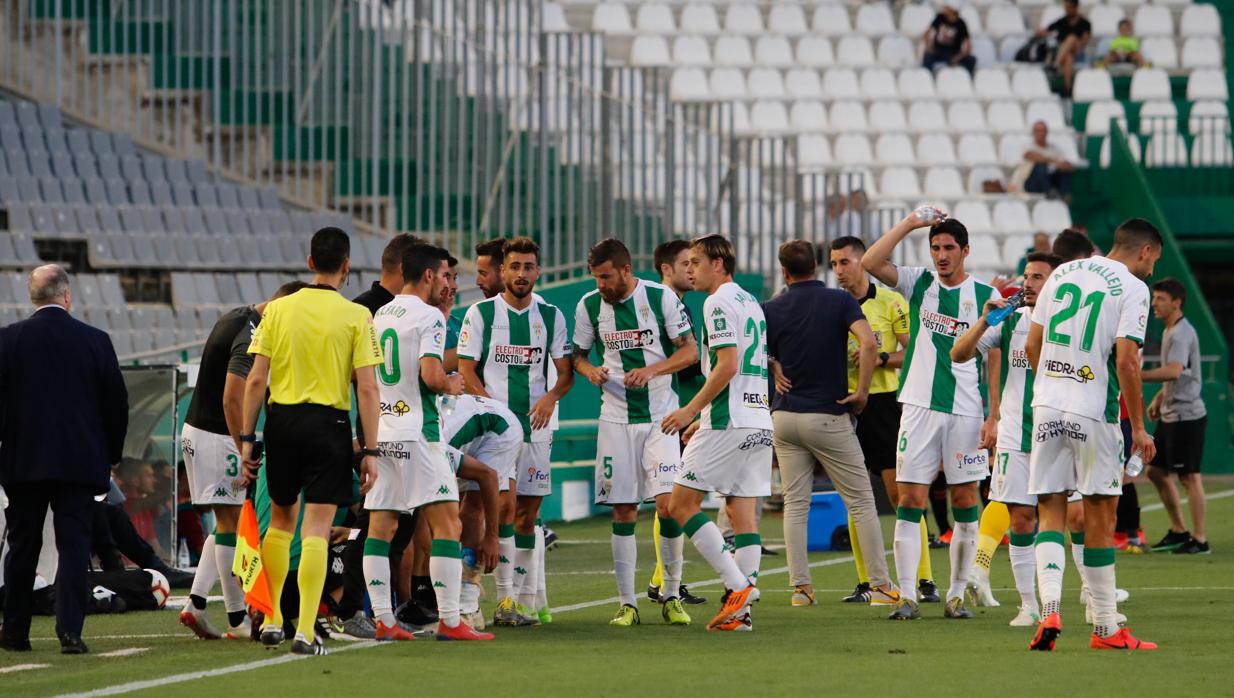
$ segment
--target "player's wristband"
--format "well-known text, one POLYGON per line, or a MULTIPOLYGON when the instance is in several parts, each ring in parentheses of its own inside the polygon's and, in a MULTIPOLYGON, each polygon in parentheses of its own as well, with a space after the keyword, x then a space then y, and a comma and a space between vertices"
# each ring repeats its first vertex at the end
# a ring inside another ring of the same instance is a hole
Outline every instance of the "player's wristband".
POLYGON ((239 439, 241 443, 256 443, 257 439, 255 432, 254 434, 244 434, 240 435, 239 439))
POLYGON ((879 357, 879 363, 880 367, 886 367, 890 357, 889 353, 885 352, 880 352, 879 357))
POLYGON ((376 457, 380 456, 380 450, 376 448, 369 448, 365 447, 367 448, 362 448, 360 452, 362 457, 366 457, 371 456, 376 457))

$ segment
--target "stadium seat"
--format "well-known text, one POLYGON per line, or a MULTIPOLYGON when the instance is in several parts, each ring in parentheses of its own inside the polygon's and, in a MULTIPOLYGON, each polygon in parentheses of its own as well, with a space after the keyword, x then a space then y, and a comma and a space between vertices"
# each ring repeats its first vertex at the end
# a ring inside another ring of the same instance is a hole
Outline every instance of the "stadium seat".
POLYGON ((715 35, 721 32, 718 17, 712 5, 703 3, 690 3, 683 8, 681 15, 680 27, 683 34, 715 35))
POLYGON ((1220 38, 1222 34, 1221 18, 1215 5, 1195 3, 1187 6, 1182 12, 1180 22, 1180 35, 1185 37, 1208 36, 1220 38))
POLYGON ((1010 99, 1013 95, 1009 78, 1006 70, 985 68, 977 71, 974 80, 975 95, 979 99, 987 100, 1004 99, 1010 99))
POLYGON ((773 4, 768 15, 768 30, 773 34, 787 36, 795 36, 805 33, 809 26, 804 12, 801 6, 785 4, 773 4))
MULTIPOLYGON (((991 6, 986 16, 985 32, 994 37, 1002 37, 1010 35, 1023 35, 1028 33, 1021 10, 1013 5, 1008 4, 991 6)), ((979 31, 970 26, 970 33, 976 33, 979 31)))
POLYGON ((773 68, 757 68, 750 71, 747 77, 747 88, 751 97, 757 99, 781 99, 785 97, 785 89, 780 71, 773 68))
POLYGON ((969 254, 966 260, 966 267, 985 277, 991 274, 992 270, 1004 269, 1009 266, 1003 258, 999 242, 1000 238, 989 235, 970 235, 970 247, 969 254))
POLYGON ((1141 5, 1136 11, 1134 18, 1135 30, 1139 36, 1172 36, 1174 32, 1173 16, 1169 9, 1158 5, 1141 5))
POLYGON ((710 66, 712 61, 709 45, 704 38, 697 36, 679 36, 674 40, 672 52, 673 63, 678 66, 698 66, 705 67, 710 66))
POLYGON ((850 21, 848 10, 842 5, 829 3, 820 5, 815 9, 812 19, 812 29, 815 34, 827 36, 844 36, 853 34, 853 28, 850 21))
POLYGON ((888 167, 883 170, 880 180, 880 189, 883 195, 904 198, 918 198, 922 194, 916 171, 910 167, 888 167))
POLYGON ((986 120, 989 129, 997 133, 1022 132, 1028 129, 1019 102, 1008 100, 999 100, 991 103, 987 109, 986 120))
POLYGON ((901 132, 907 130, 907 122, 905 112, 901 102, 892 100, 887 100, 871 103, 868 115, 870 129, 876 132, 901 132))
POLYGON ((910 101, 921 99, 936 99, 936 91, 934 78, 931 72, 923 68, 912 68, 900 71, 897 81, 900 97, 910 101))
POLYGON ((840 65, 859 67, 875 65, 877 61, 873 45, 869 38, 862 36, 846 36, 839 39, 836 49, 837 61, 840 65))
POLYGON ((1101 69, 1084 68, 1077 71, 1074 78, 1073 89, 1073 99, 1077 102, 1092 102, 1100 100, 1110 100, 1114 98, 1113 86, 1108 72, 1101 69))
POLYGON ((987 34, 982 16, 976 6, 965 4, 960 5, 960 16, 966 23, 971 36, 977 36, 987 34))
POLYGON ((817 169, 830 166, 833 162, 830 145, 826 137, 819 134, 805 134, 798 137, 797 142, 797 160, 799 167, 806 169, 817 169))
POLYGON ((833 130, 843 132, 863 132, 869 129, 864 105, 859 101, 843 100, 832 103, 829 115, 829 123, 833 130))
POLYGON ((924 194, 928 197, 938 199, 959 199, 965 196, 965 189, 959 172, 956 168, 947 166, 929 167, 924 176, 924 194))
MULTIPOLYGON (((1114 136, 1106 136, 1102 140, 1099 152, 1098 163, 1100 168, 1109 168, 1111 157, 1111 142, 1114 136)), ((1138 136, 1134 134, 1127 135, 1127 145, 1133 160, 1138 163, 1141 162, 1142 149, 1140 140, 1138 136)))
POLYGON ((1121 128, 1126 132, 1126 122, 1124 108, 1120 102, 1110 100, 1091 102, 1086 116, 1084 132, 1090 136, 1103 136, 1109 133, 1111 120, 1117 120, 1121 128))
POLYGON ((934 101, 912 101, 909 106, 908 119, 909 127, 916 132, 924 132, 945 131, 947 127, 946 116, 941 103, 934 101))
POLYGON ((758 39, 755 46, 755 63, 762 66, 787 68, 795 66, 792 48, 787 39, 779 36, 763 36, 758 39))
POLYGON ((784 76, 785 90, 788 96, 797 99, 819 99, 823 97, 822 83, 818 73, 812 69, 789 69, 784 76))
POLYGON ((1162 167, 1182 167, 1188 164, 1187 146, 1181 135, 1174 133, 1159 133, 1153 135, 1146 143, 1144 155, 1144 165, 1149 168, 1162 167))
POLYGON ((868 68, 862 72, 860 79, 861 94, 864 98, 872 100, 899 99, 897 91, 894 74, 887 68, 868 68))
POLYGON ((721 36, 715 43, 713 54, 714 64, 719 66, 748 67, 753 65, 753 56, 748 38, 741 36, 721 36))
POLYGON ((1139 127, 1138 132, 1142 135, 1158 132, 1173 132, 1177 130, 1177 109, 1173 100, 1162 100, 1146 101, 1141 106, 1139 113, 1139 127))
POLYGON ((824 94, 830 99, 859 99, 863 97, 856 73, 849 68, 833 68, 826 71, 823 78, 823 86, 824 94))
POLYGON ((834 52, 831 43, 828 39, 817 36, 808 36, 800 39, 797 44, 796 53, 797 63, 803 67, 826 68, 835 64, 834 52))
POLYGON ((938 71, 935 77, 935 89, 939 98, 946 100, 972 99, 974 95, 972 78, 966 69, 957 67, 946 67, 938 71))
POLYGON ((917 52, 913 42, 905 37, 896 35, 889 35, 881 38, 878 43, 877 52, 877 64, 892 68, 909 68, 918 64, 917 52))
POLYGON ((750 115, 751 125, 753 129, 763 134, 783 133, 789 130, 789 123, 787 111, 783 103, 778 101, 761 101, 755 103, 751 109, 750 115))
POLYGON ((664 37, 656 35, 639 35, 632 41, 630 52, 630 64, 634 66, 658 66, 672 64, 668 44, 664 37))
POLYGON ((724 31, 729 34, 752 35, 759 35, 765 33, 762 15, 758 6, 751 4, 733 4, 728 7, 724 20, 724 31))
POLYGON ((671 8, 667 4, 653 3, 645 3, 638 6, 636 18, 636 26, 639 34, 675 34, 677 29, 671 8))
POLYGON ((1143 58, 1157 68, 1171 70, 1179 67, 1178 51, 1173 37, 1166 37, 1157 36, 1144 38, 1141 43, 1141 51, 1143 58))
POLYGON ((929 165, 952 165, 958 161, 951 137, 944 133, 928 133, 921 136, 918 141, 916 151, 916 157, 920 164, 929 165))
POLYGON ((632 28, 630 17, 625 6, 616 2, 602 2, 596 6, 593 12, 591 24, 592 31, 607 34, 628 34, 632 32, 632 28))
POLYGON ((993 226, 988 207, 984 202, 965 200, 957 203, 950 213, 952 217, 962 222, 971 234, 987 234, 993 231, 993 226))
POLYGON ((1062 130, 1067 128, 1061 105, 1057 99, 1052 99, 1035 100, 1029 103, 1025 111, 1025 122, 1030 126, 1038 121, 1044 121, 1050 130, 1062 130))
POLYGON ((1135 71, 1132 77, 1130 89, 1130 97, 1131 101, 1167 100, 1171 98, 1172 94, 1168 75, 1165 70, 1158 68, 1140 68, 1135 71))
POLYGON ((875 159, 884 165, 914 165, 914 150, 912 142, 906 134, 900 133, 884 133, 877 138, 875 145, 875 159))
POLYGON ((1231 146, 1230 138, 1226 133, 1201 133, 1193 140, 1191 152, 1190 164, 1194 167, 1207 167, 1218 166, 1225 167, 1234 166, 1234 150, 1231 146))
POLYGON ((837 137, 834 143, 833 152, 837 162, 843 165, 861 165, 873 162, 873 157, 869 141, 865 135, 857 133, 847 133, 837 137))
POLYGON ((1109 5, 1095 5, 1089 11, 1088 18, 1092 26, 1093 36, 1112 36, 1118 34, 1118 22, 1124 18, 1124 12, 1121 8, 1109 5))
POLYGON ((792 129, 800 133, 820 132, 827 130, 829 122, 822 102, 811 100, 794 102, 790 110, 790 124, 792 129))
POLYGON ((995 230, 1002 234, 1023 234, 1033 232, 1034 228, 1027 205, 1020 199, 1003 199, 993 204, 992 217, 995 230))
POLYGON ((1032 227, 1034 231, 1044 231, 1054 234, 1072 226, 1072 221, 1069 207, 1064 202, 1057 200, 1040 200, 1034 204, 1032 214, 1032 227))
POLYGON ((566 17, 563 6, 556 2, 545 2, 542 11, 542 16, 543 30, 546 32, 567 32, 571 29, 566 17))
POLYGON ((1228 98, 1228 88, 1224 71, 1219 69, 1202 69, 1192 71, 1188 78, 1186 96, 1189 101, 1196 101, 1210 99, 1225 102, 1228 98))
POLYGON ((748 95, 745 77, 742 71, 736 68, 717 68, 711 72, 710 91, 710 98, 722 100, 735 99, 745 99, 748 95))
POLYGON ((968 133, 961 136, 957 145, 958 157, 960 163, 968 166, 987 165, 997 164, 998 161, 994 144, 989 135, 968 133))
POLYGON ((986 166, 979 166, 969 170, 967 185, 967 192, 971 194, 984 195, 984 182, 991 181, 997 181, 1005 185, 1006 179, 1003 171, 1000 167, 986 166))
POLYGON ((997 48, 992 38, 985 35, 972 37, 972 45, 971 54, 979 65, 994 65, 1000 62, 997 48))
POLYGON ((855 18, 855 29, 857 33, 869 36, 879 36, 895 33, 895 21, 889 6, 884 4, 863 4, 858 6, 855 18))
POLYGON ((961 133, 982 132, 987 129, 984 110, 976 101, 953 101, 948 107, 947 113, 949 129, 953 132, 961 133))
POLYGON ((1223 64, 1222 51, 1219 41, 1212 37, 1190 37, 1184 43, 1181 55, 1181 66, 1187 69, 1210 68, 1221 68, 1223 64))
POLYGON ((921 37, 931 25, 936 14, 932 8, 926 5, 906 4, 901 11, 899 19, 899 32, 915 40, 921 37))
POLYGON ((1192 103, 1188 121, 1188 132, 1192 134, 1209 133, 1230 133, 1230 122, 1227 108, 1225 102, 1206 100, 1192 103))

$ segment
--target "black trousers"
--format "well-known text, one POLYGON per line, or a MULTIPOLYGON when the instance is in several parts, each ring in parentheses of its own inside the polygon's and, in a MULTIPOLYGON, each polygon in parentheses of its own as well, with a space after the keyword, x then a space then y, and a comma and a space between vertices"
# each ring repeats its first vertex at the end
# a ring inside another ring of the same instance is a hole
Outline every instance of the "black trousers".
POLYGON ((103 571, 120 571, 125 568, 121 555, 128 558, 141 568, 161 569, 164 564, 147 541, 140 536, 122 506, 105 502, 94 502, 94 528, 92 538, 92 551, 98 558, 103 571))
POLYGON ((56 482, 15 483, 5 487, 10 502, 6 512, 9 546, 5 571, 6 593, 4 609, 4 629, 6 638, 28 638, 30 630, 33 586, 38 558, 41 549, 44 522, 49 505, 52 511, 59 565, 55 581, 57 633, 81 634, 89 596, 87 573, 90 561, 91 533, 95 510, 92 490, 84 486, 56 482))
MULTIPOLYGON (((344 592, 339 604, 338 613, 339 617, 345 619, 351 618, 357 611, 363 610, 366 585, 362 565, 364 542, 367 538, 369 517, 368 510, 362 510, 358 516, 354 526, 360 530, 360 535, 353 541, 344 554, 344 592)), ((392 600, 397 600, 400 578, 400 569, 403 552, 412 539, 416 525, 416 518, 414 514, 401 514, 399 519, 397 528, 391 540, 390 555, 392 600)))

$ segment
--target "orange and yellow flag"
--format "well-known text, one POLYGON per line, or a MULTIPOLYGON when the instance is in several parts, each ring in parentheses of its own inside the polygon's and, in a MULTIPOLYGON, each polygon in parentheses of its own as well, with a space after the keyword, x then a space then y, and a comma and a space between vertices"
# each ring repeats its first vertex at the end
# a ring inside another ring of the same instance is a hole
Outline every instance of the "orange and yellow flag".
POLYGON ((242 509, 237 530, 237 546, 232 572, 237 576, 244 591, 247 604, 268 616, 273 614, 268 585, 262 563, 260 551, 260 532, 255 509, 251 500, 246 500, 242 509))

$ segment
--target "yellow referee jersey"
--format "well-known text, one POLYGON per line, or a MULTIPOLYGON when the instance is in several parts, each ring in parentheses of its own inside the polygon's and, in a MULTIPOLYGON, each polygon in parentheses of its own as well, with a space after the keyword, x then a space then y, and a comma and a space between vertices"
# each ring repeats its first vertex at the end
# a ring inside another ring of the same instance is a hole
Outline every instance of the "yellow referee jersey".
POLYGON ((270 400, 271 404, 290 405, 308 403, 333 407, 348 412, 351 405, 351 376, 354 369, 380 364, 383 360, 370 312, 365 307, 347 300, 334 289, 316 286, 303 289, 294 294, 269 302, 250 343, 249 352, 270 358, 270 400))
MULTIPOLYGON (((877 285, 871 282, 866 296, 859 300, 862 310, 874 333, 878 352, 893 353, 898 349, 896 334, 909 334, 909 315, 905 298, 897 292, 877 285)), ((870 389, 871 394, 893 392, 898 389, 899 379, 896 369, 875 366, 870 389)), ((851 332, 848 336, 848 388, 851 393, 856 390, 858 381, 857 358, 859 354, 859 343, 851 332)))

